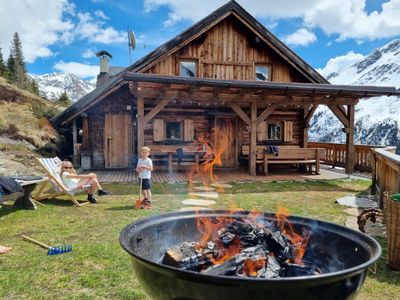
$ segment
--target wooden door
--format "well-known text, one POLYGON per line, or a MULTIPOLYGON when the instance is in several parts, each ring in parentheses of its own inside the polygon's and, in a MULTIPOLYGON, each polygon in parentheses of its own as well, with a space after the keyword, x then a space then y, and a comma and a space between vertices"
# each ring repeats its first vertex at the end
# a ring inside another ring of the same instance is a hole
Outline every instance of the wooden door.
POLYGON ((231 168, 237 167, 237 156, 236 133, 237 135, 236 117, 228 117, 216 116, 216 133, 214 137, 214 148, 217 152, 219 149, 222 153, 221 156, 222 166, 220 167, 231 168))
POLYGON ((105 166, 107 168, 125 168, 130 167, 132 158, 132 131, 131 114, 105 114, 105 119, 104 138, 105 136, 104 144, 105 166))

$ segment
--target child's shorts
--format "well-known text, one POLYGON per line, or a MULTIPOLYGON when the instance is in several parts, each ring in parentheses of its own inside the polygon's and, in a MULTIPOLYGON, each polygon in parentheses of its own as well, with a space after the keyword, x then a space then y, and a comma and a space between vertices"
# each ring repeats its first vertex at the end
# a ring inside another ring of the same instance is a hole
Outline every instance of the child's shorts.
MULTIPOLYGON (((151 188, 151 183, 150 179, 141 179, 142 181, 142 190, 150 190, 151 188)), ((140 185, 140 182, 139 183, 140 185)))

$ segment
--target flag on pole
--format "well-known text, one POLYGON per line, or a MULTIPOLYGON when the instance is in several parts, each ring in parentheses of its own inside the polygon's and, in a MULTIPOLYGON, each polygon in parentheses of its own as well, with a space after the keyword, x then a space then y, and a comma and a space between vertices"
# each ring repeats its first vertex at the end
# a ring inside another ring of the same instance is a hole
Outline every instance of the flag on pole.
POLYGON ((131 30, 129 30, 129 47, 131 47, 133 51, 135 49, 136 45, 136 38, 134 32, 131 30))

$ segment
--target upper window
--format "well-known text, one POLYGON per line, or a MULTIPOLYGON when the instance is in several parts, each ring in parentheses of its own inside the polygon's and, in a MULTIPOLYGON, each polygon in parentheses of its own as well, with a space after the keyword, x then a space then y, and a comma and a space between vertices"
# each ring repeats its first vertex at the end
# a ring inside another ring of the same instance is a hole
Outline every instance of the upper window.
POLYGON ((281 128, 280 124, 275 123, 271 123, 269 124, 268 125, 268 140, 281 140, 281 128))
POLYGON ((270 67, 267 65, 256 65, 255 70, 255 77, 257 81, 267 81, 271 80, 270 77, 270 67))
POLYGON ((171 121, 167 121, 166 124, 166 133, 165 135, 166 139, 179 140, 183 139, 183 129, 182 122, 171 121))
POLYGON ((187 60, 185 61, 183 60, 179 62, 179 76, 184 77, 196 77, 197 71, 197 66, 196 61, 191 60, 187 60))

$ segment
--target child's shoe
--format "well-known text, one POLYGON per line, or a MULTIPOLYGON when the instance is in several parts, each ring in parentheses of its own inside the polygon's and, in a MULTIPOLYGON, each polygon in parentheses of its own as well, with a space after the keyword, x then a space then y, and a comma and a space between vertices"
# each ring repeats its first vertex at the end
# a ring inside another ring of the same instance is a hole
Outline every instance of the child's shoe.
POLYGON ((151 201, 150 201, 146 198, 144 198, 140 206, 140 209, 150 209, 151 207, 151 201))
POLYGON ((88 201, 91 201, 89 202, 93 204, 97 203, 97 201, 95 197, 94 198, 93 194, 89 194, 87 198, 88 201))
POLYGON ((109 195, 113 194, 109 191, 104 189, 102 189, 98 191, 98 196, 101 196, 109 195))

